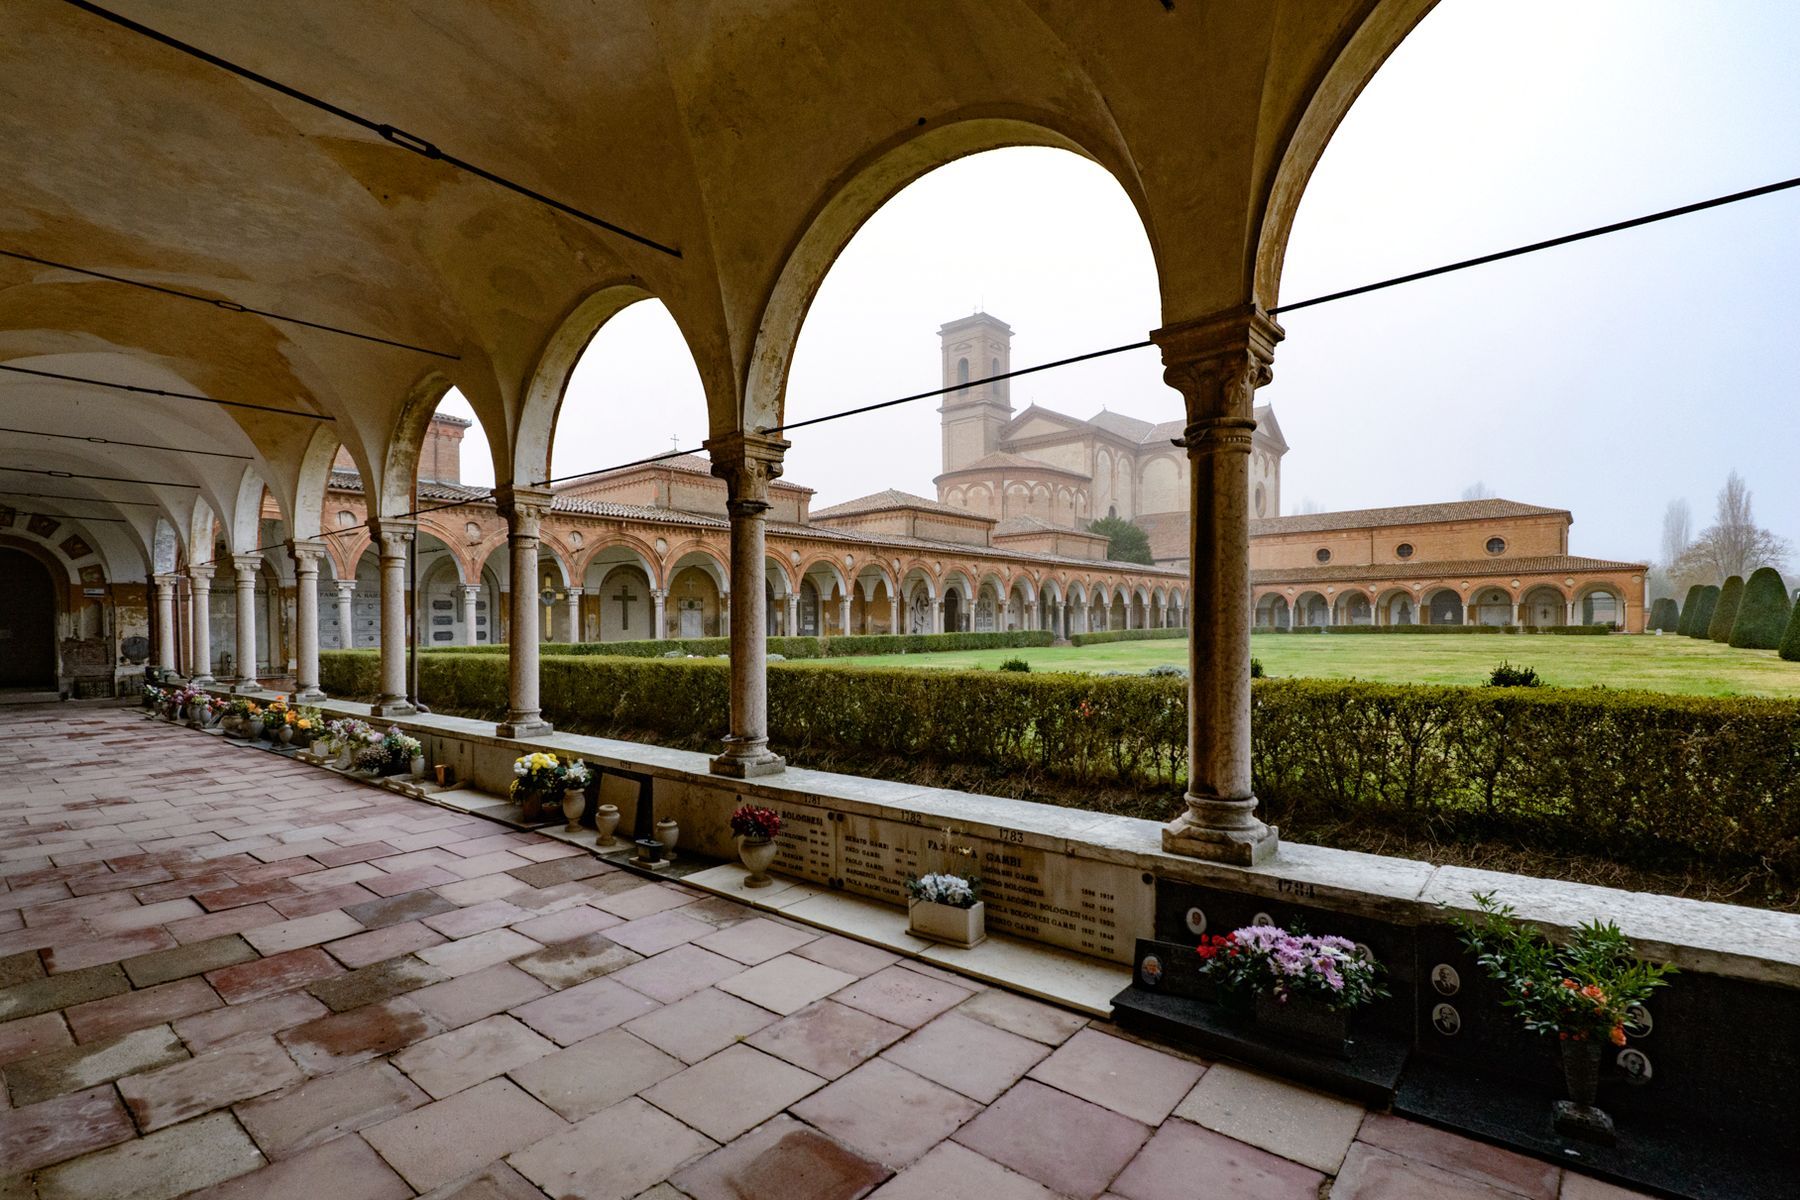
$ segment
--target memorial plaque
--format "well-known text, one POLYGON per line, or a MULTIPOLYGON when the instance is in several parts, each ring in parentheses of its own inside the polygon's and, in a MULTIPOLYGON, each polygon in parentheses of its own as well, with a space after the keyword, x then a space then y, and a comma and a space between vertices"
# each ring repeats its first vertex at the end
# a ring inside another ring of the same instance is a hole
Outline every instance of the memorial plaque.
POLYGON ((786 805, 777 803, 771 806, 782 818, 781 834, 777 840, 778 852, 771 870, 830 886, 838 876, 838 843, 836 813, 808 805, 786 805))
POLYGON ((435 642, 450 642, 453 637, 453 632, 445 630, 435 630, 432 634, 432 640, 435 642))
POLYGON ((431 599, 431 608, 435 611, 443 611, 447 612, 453 610, 453 603, 449 598, 439 598, 431 599))

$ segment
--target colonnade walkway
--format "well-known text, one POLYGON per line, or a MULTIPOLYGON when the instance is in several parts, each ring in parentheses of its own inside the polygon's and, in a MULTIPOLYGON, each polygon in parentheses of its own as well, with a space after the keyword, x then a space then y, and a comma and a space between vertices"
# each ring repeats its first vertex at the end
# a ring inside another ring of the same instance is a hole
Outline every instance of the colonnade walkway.
POLYGON ((1555 1167, 1235 1068, 1144 1045, 1100 1022, 684 887, 617 869, 577 849, 127 711, 42 707, 0 714, 0 1200, 162 1200, 180 1195, 348 1200, 678 1197, 789 1200, 1015 1200, 1104 1196, 1135 1200, 1398 1200, 1617 1200, 1634 1195, 1555 1167))

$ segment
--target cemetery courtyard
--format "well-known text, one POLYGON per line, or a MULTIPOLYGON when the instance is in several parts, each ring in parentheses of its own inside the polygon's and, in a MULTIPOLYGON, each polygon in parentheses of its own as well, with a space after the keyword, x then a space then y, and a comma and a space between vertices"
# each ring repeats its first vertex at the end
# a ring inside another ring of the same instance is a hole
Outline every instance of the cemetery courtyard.
MULTIPOLYGON (((1370 682, 1471 685, 1485 683, 1492 668, 1503 661, 1533 667, 1549 686, 1651 690, 1676 694, 1800 698, 1800 664, 1781 660, 1774 651, 1736 649, 1708 641, 1670 635, 1610 636, 1603 637, 1483 634, 1457 635, 1323 635, 1253 634, 1252 651, 1270 677, 1359 679, 1370 682)), ((827 659, 833 666, 896 667, 993 670, 1011 658, 1024 659, 1034 671, 1143 672, 1160 665, 1187 665, 1186 641, 1177 639, 1104 643, 1099 645, 962 651, 827 659)))

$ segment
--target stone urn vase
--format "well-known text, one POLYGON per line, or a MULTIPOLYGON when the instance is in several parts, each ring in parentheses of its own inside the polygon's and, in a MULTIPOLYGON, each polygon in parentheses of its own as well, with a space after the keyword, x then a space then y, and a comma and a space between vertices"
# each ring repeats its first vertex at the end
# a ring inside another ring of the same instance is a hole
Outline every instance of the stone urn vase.
POLYGON ((575 789, 563 791, 560 802, 562 811, 566 821, 565 832, 576 833, 581 829, 580 821, 585 808, 586 797, 583 791, 575 789))
POLYGON ((736 839, 741 861, 749 872, 744 885, 749 888, 762 888, 771 885, 772 879, 766 872, 778 853, 778 843, 772 838, 756 838, 739 835, 736 839))
POLYGON ((985 903, 978 901, 968 908, 913 898, 909 900, 909 933, 923 939, 962 948, 971 948, 985 941, 985 903))
POLYGON ((275 739, 279 744, 286 745, 292 743, 294 731, 291 726, 284 724, 278 728, 275 739))
POLYGON ((1609 1115, 1596 1106, 1601 1063, 1605 1047, 1598 1039, 1566 1040, 1560 1043, 1563 1071, 1569 1099, 1557 1101, 1554 1107, 1554 1128, 1563 1136, 1611 1146, 1616 1140, 1613 1122, 1609 1115))
POLYGON ((418 780, 423 779, 426 773, 427 765, 425 756, 421 754, 410 757, 409 765, 410 773, 413 779, 418 780))
POLYGON ((679 824, 674 818, 666 818, 655 822, 656 840, 662 844, 664 858, 673 861, 680 833, 679 824))
POLYGON ((617 806, 609 804, 601 804, 596 807, 595 817, 596 835, 596 846, 603 849, 612 849, 616 845, 614 834, 621 818, 617 806))
POLYGON ((353 766, 355 749, 353 743, 347 740, 337 747, 337 758, 336 765, 338 769, 348 771, 353 766))

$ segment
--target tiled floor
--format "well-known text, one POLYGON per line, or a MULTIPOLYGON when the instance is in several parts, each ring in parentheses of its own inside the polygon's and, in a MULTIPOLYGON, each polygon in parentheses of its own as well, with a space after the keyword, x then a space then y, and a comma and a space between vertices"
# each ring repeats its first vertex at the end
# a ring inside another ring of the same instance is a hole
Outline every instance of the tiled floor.
POLYGON ((1246 1072, 1132 1042, 1102 1024, 666 882, 641 880, 566 847, 124 711, 35 707, 0 711, 0 1200, 164 1200, 169 1197, 542 1199, 548 1197, 814 1200, 1092 1197, 1499 1200, 1620 1200, 1624 1193, 1543 1164, 1246 1072))

